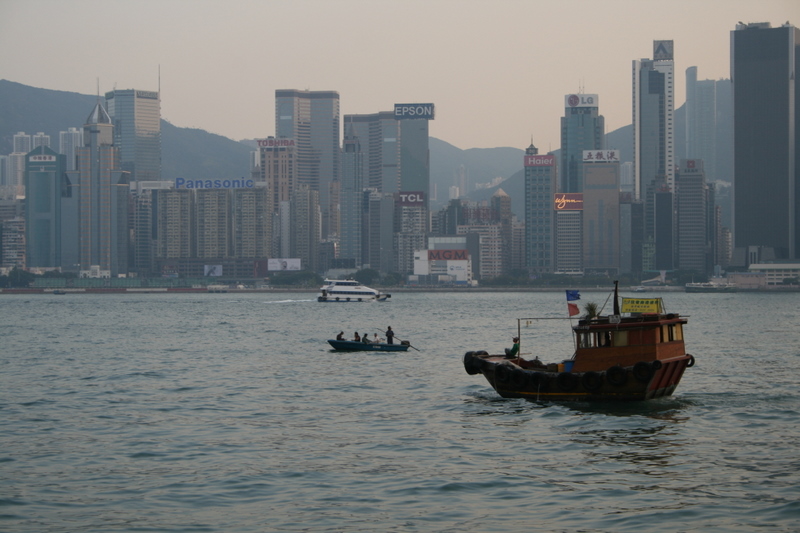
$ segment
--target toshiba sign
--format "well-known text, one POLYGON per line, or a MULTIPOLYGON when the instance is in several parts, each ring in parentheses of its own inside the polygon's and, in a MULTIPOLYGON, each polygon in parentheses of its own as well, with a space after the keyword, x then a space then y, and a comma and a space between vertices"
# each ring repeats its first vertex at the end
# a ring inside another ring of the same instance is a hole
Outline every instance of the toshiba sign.
POLYGON ((524 158, 524 167, 532 167, 553 166, 555 163, 555 155, 526 155, 524 158))
POLYGON ((282 138, 278 139, 274 138, 268 138, 264 139, 257 139, 258 146, 266 148, 285 147, 294 147, 295 143, 294 139, 288 139, 282 138))

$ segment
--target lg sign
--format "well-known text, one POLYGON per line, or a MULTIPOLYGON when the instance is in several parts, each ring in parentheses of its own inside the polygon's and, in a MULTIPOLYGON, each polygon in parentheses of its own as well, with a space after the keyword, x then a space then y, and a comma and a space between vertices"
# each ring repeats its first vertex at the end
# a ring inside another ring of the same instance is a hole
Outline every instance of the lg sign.
POLYGON ((555 155, 526 155, 524 159, 524 167, 530 167, 553 166, 555 163, 555 155))
POLYGON ((565 97, 565 101, 566 107, 598 107, 599 103, 599 99, 597 94, 572 94, 565 97))
POLYGON ((423 192, 400 192, 398 194, 399 204, 403 206, 420 206, 424 205, 425 201, 423 192))

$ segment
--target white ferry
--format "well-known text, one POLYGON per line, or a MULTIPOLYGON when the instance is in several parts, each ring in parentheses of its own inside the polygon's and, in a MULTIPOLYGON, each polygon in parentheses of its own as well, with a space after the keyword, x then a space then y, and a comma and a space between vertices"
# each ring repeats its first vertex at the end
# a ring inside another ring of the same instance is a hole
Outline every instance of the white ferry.
POLYGON ((324 284, 318 297, 318 302, 358 302, 385 301, 392 296, 363 285, 359 282, 351 279, 345 280, 334 280, 326 279, 324 284))

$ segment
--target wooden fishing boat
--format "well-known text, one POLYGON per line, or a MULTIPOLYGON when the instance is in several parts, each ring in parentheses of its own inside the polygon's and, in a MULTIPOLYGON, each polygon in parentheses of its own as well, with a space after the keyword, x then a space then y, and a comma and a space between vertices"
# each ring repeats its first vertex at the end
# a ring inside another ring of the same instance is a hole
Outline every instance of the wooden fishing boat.
POLYGON ((398 344, 376 343, 364 343, 360 341, 338 340, 331 339, 327 341, 336 351, 407 351, 410 346, 409 341, 402 341, 398 344))
MULTIPOLYGON (((481 373, 495 390, 504 398, 524 398, 532 400, 573 401, 631 401, 646 400, 672 395, 686 368, 694 365, 695 359, 685 351, 683 326, 687 323, 687 318, 675 313, 664 313, 661 298, 623 298, 621 313, 615 285, 614 296, 614 313, 610 315, 579 319, 577 325, 572 327, 575 344, 573 357, 560 363, 547 363, 515 356, 491 355, 484 351, 471 351, 464 354, 463 361, 466 372, 471 375, 481 373)), ((518 330, 520 322, 536 319, 518 319, 518 330)))

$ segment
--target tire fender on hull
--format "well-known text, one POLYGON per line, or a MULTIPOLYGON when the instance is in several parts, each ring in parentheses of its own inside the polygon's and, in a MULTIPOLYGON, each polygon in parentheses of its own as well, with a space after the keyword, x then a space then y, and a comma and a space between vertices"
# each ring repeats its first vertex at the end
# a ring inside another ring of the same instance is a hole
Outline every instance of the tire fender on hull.
POLYGON ((609 368, 606 372, 606 379, 611 385, 619 387, 624 386, 627 382, 627 370, 619 365, 616 365, 609 368))

